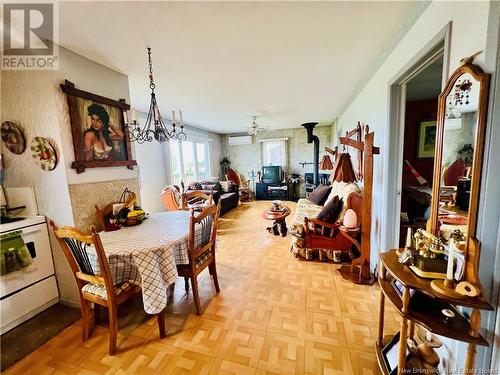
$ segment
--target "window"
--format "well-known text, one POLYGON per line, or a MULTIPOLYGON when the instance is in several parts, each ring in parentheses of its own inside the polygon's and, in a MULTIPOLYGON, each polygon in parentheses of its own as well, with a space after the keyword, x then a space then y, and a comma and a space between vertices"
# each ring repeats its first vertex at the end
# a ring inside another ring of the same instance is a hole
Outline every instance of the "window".
POLYGON ((170 141, 170 154, 172 183, 178 185, 182 181, 187 185, 196 180, 207 178, 210 176, 209 149, 209 145, 208 142, 198 141, 185 141, 181 142, 175 141, 170 141))
POLYGON ((286 155, 286 139, 279 139, 275 140, 268 140, 262 141, 262 160, 263 166, 279 166, 286 167, 287 156, 286 155))

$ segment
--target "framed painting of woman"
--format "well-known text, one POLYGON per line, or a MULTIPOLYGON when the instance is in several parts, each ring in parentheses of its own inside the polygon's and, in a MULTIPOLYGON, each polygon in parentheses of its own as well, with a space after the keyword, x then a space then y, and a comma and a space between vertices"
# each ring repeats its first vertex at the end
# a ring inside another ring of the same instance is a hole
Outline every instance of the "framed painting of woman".
POLYGON ((73 142, 75 154, 75 159, 71 167, 79 173, 84 172, 86 168, 122 166, 132 169, 136 162, 132 160, 129 134, 125 131, 124 112, 131 107, 123 99, 115 100, 77 89, 73 83, 67 80, 60 85, 63 92, 67 95, 73 142))

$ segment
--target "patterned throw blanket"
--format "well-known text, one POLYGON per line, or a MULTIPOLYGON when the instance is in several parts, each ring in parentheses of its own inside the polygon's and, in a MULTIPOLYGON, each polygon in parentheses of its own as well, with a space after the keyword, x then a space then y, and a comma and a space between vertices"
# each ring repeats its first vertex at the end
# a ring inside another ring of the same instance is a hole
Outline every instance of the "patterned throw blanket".
POLYGON ((304 234, 304 224, 292 224, 290 230, 292 237, 292 242, 290 252, 297 258, 302 258, 308 260, 312 260, 317 259, 320 261, 335 261, 337 260, 335 256, 336 250, 328 249, 314 249, 305 247, 304 234))
POLYGON ((292 235, 292 240, 290 252, 297 258, 302 258, 308 260, 318 259, 322 261, 330 260, 334 259, 333 250, 327 249, 311 249, 305 247, 304 234, 304 218, 307 217, 313 218, 317 216, 319 212, 323 209, 323 206, 318 206, 306 199, 303 198, 298 200, 296 212, 291 224, 290 231, 292 235))
POLYGON ((32 259, 24 241, 21 236, 22 232, 21 230, 5 234, 0 237, 1 246, 0 255, 0 275, 2 275, 19 270, 32 264, 32 259))

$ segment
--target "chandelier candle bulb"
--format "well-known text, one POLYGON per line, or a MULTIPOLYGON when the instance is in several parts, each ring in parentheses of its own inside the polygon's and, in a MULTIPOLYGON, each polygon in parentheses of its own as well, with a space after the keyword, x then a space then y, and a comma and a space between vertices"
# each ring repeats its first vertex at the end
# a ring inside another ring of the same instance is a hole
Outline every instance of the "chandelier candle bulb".
POLYGON ((160 115, 159 110, 157 106, 154 107, 155 111, 155 121, 159 121, 160 119, 160 115))
POLYGON ((128 117, 127 110, 124 110, 123 113, 124 122, 127 126, 129 124, 128 119, 128 117))
POLYGON ((180 121, 180 125, 182 126, 184 125, 183 120, 183 115, 182 110, 179 110, 180 121))
POLYGON ((145 142, 151 142, 155 140, 161 143, 171 140, 176 140, 183 141, 187 139, 187 135, 183 131, 181 125, 181 131, 177 132, 175 128, 175 111, 172 111, 172 122, 171 131, 166 124, 167 120, 164 120, 161 116, 155 92, 156 86, 153 79, 153 68, 151 54, 151 48, 147 47, 149 71, 149 86, 151 90, 151 97, 149 110, 146 116, 146 122, 141 128, 135 111, 132 107, 132 128, 127 127, 126 130, 130 138, 130 142, 137 142, 141 144, 145 142))

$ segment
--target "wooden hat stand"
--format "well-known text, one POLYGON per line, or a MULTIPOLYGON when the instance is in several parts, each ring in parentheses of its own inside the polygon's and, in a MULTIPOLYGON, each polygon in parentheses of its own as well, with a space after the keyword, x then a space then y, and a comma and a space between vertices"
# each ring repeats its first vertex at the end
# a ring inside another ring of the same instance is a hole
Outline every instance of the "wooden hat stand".
MULTIPOLYGON (((379 147, 374 146, 374 132, 369 132, 369 126, 358 122, 357 127, 346 133, 346 137, 340 137, 340 144, 346 146, 355 148, 357 151, 357 179, 363 181, 363 190, 361 232, 361 244, 353 238, 352 242, 360 252, 360 256, 352 261, 351 265, 346 265, 339 268, 338 271, 343 278, 357 284, 365 284, 370 285, 374 283, 375 279, 373 274, 370 270, 370 254, 371 226, 373 175, 373 156, 380 153, 379 147)), ((338 154, 337 150, 325 149, 331 153, 338 154)))

